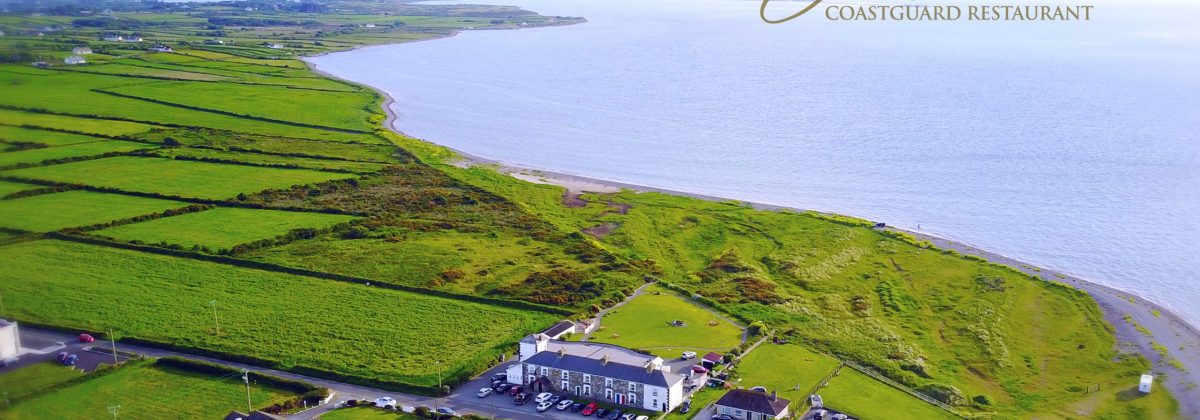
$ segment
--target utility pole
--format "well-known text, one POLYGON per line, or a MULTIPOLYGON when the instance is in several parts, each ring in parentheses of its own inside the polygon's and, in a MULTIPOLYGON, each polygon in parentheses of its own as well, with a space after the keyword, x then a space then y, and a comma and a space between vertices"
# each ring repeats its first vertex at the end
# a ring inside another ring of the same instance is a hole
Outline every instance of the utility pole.
POLYGON ((118 419, 118 413, 120 406, 121 405, 113 405, 107 407, 109 412, 112 414, 114 420, 118 419))
POLYGON ((252 414, 253 410, 251 400, 250 388, 249 383, 248 374, 248 370, 243 369, 243 375, 242 379, 245 381, 246 387, 247 405, 248 409, 247 413, 252 414))
POLYGON ((439 408, 439 404, 441 400, 442 386, 442 377, 441 362, 439 359, 435 364, 438 370, 439 384, 435 398, 435 413, 439 408))
POLYGON ((214 319, 215 333, 219 336, 220 334, 218 317, 217 316, 217 300, 213 299, 210 303, 213 309, 214 319))
POLYGON ((0 317, 4 316, 6 312, 5 312, 3 303, 2 294, 0 294, 0 317))
POLYGON ((111 342, 112 348, 112 353, 114 360, 114 366, 119 365, 118 355, 116 345, 117 340, 114 334, 112 328, 109 331, 109 338, 111 342))

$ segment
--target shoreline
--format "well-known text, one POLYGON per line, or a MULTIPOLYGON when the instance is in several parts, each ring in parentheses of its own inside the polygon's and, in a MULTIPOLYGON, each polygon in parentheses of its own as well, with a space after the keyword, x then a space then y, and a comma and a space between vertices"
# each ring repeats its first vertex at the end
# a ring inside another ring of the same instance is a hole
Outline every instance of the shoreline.
MULTIPOLYGON (((1117 351, 1141 353, 1151 364, 1151 374, 1167 376, 1166 381, 1156 376, 1156 381, 1169 390, 1179 404, 1179 415, 1200 419, 1200 327, 1189 323, 1173 311, 1160 304, 1144 298, 1137 293, 1087 280, 1059 270, 1049 269, 958 241, 915 230, 889 226, 885 229, 907 233, 931 243, 937 248, 953 250, 966 255, 974 255, 1045 281, 1061 283, 1086 292, 1098 305, 1104 318, 1112 327, 1117 351), (1164 356, 1155 349, 1156 345, 1166 349, 1169 354, 1164 356), (1142 333, 1142 327, 1151 334, 1142 333)), ((523 166, 476 155, 407 134, 395 126, 397 115, 391 106, 397 102, 389 93, 373 86, 341 78, 323 71, 304 57, 299 57, 315 72, 324 76, 367 87, 381 96, 381 105, 385 113, 384 127, 392 132, 454 151, 462 160, 451 164, 462 167, 485 165, 493 167, 497 172, 530 182, 554 185, 565 188, 569 194, 589 193, 610 193, 624 190, 661 193, 710 201, 730 201, 744 203, 756 209, 768 211, 812 211, 825 214, 836 213, 756 202, 629 183, 523 166)), ((453 37, 459 33, 454 30, 450 35, 422 40, 416 42, 453 37)), ((359 48, 397 44, 361 45, 344 51, 351 51, 359 48)), ((1137 382, 1131 379, 1130 388, 1136 388, 1137 382)))

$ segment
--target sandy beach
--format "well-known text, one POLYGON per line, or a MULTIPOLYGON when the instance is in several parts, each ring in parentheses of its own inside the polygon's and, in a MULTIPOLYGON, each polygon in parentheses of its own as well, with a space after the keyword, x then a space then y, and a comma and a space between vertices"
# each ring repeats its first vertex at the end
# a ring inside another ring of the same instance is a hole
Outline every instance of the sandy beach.
MULTIPOLYGON (((1140 353, 1154 365, 1151 373, 1156 374, 1156 386, 1165 386, 1179 402, 1181 415, 1187 418, 1200 418, 1200 330, 1166 308, 1139 296, 1136 292, 1123 290, 1083 279, 1071 274, 1042 267, 978 247, 911 229, 888 227, 890 229, 909 233, 938 247, 984 258, 990 261, 1008 266, 1046 281, 1063 283, 1087 292, 1096 300, 1106 319, 1113 327, 1120 351, 1140 353), (1156 345, 1166 351, 1165 355, 1154 349, 1156 345)), ((450 148, 462 158, 455 166, 485 165, 510 176, 530 182, 555 185, 565 188, 567 196, 583 193, 610 193, 626 190, 641 192, 654 192, 714 201, 738 201, 766 211, 790 210, 803 212, 809 210, 653 187, 525 167, 516 164, 501 162, 450 148)), ((384 98, 382 105, 386 113, 385 127, 397 133, 411 137, 395 126, 396 114, 391 107, 395 101, 387 92, 368 86, 384 98)), ((321 70, 309 62, 314 71, 327 77, 344 80, 321 70)), ((1127 388, 1136 390, 1138 378, 1131 378, 1127 388)), ((436 141, 423 140, 437 145, 436 141)))

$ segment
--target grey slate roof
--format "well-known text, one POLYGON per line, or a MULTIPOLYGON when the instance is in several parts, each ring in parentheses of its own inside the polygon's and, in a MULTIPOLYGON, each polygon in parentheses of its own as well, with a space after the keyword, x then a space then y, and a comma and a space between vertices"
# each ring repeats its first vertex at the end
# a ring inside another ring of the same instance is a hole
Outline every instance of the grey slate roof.
POLYGON ((717 405, 759 413, 770 414, 775 417, 786 410, 791 401, 783 398, 771 398, 773 396, 764 392, 742 389, 735 389, 728 392, 715 403, 717 405))
POLYGON ((546 330, 541 333, 551 337, 555 337, 570 329, 574 328, 574 323, 570 321, 560 321, 560 322, 552 326, 546 330))
POLYGON ((662 387, 669 387, 683 380, 682 376, 659 370, 653 370, 648 372, 646 367, 628 365, 615 362, 604 363, 601 359, 590 358, 568 354, 561 355, 556 352, 543 351, 527 359, 526 363, 534 365, 611 378, 662 387))

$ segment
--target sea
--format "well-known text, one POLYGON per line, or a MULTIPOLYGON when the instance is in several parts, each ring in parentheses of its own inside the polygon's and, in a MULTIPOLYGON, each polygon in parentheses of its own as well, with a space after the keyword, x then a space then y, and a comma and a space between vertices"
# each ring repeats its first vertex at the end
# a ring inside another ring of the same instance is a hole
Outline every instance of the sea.
MULTIPOLYGON (((512 4, 546 15, 586 17, 585 24, 516 30, 464 30, 452 37, 416 43, 370 47, 310 58, 320 70, 384 90, 394 98, 395 128, 418 138, 513 165, 667 189, 857 216, 948 238, 1127 291, 1161 304, 1200 326, 1200 75, 1200 2, 1174 1, 1093 1, 1088 21, 834 21, 826 18, 826 7, 868 3, 826 2, 790 22, 769 25, 760 19, 758 0, 485 0, 473 3, 512 4)), ((770 1, 767 17, 782 17, 803 8, 808 2, 770 1)), ((885 0, 874 4, 917 5, 913 1, 885 0)))

